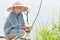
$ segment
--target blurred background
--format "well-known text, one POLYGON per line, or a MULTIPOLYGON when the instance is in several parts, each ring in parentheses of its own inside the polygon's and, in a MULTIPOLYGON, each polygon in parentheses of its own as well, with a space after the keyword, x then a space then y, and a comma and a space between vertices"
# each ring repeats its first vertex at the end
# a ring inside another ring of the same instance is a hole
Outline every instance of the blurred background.
MULTIPOLYGON (((39 15, 36 21, 35 24, 39 24, 44 26, 45 24, 51 24, 52 19, 54 19, 54 21, 57 25, 59 21, 58 18, 59 18, 58 16, 59 16, 60 0, 42 0, 42 7, 41 7, 41 10, 39 15)), ((0 35, 4 36, 4 30, 3 31, 4 23, 5 23, 6 19, 8 16, 9 15, 9 12, 7 12, 7 8, 10 7, 16 0, 0 0, 0 35)), ((26 5, 29 8, 29 15, 28 16, 29 16, 29 23, 31 25, 33 22, 36 16, 39 8, 40 2, 41 0, 18 0, 21 4, 26 5)), ((31 31, 31 38, 35 37, 35 30, 37 29, 37 25, 34 25, 33 29, 32 29, 32 31, 31 31), (33 36, 32 36, 33 35, 33 36)), ((26 15, 23 13, 24 16, 24 19, 26 24, 26 15)), ((49 28, 50 29, 51 27, 49 28)), ((51 25, 50 25, 51 26, 51 25)))

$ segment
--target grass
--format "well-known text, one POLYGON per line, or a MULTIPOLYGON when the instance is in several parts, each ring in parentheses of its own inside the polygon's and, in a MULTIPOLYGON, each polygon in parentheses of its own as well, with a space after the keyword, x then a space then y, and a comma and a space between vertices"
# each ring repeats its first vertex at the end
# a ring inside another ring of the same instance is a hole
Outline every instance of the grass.
MULTIPOLYGON (((49 26, 45 25, 45 26, 42 26, 46 28, 40 28, 40 29, 36 30, 36 36, 35 37, 34 40, 60 40, 60 15, 58 16, 59 18, 58 20, 59 20, 59 23, 57 24, 54 22, 54 16, 51 22, 52 23, 51 25, 52 25, 52 27, 51 30, 48 29, 49 26), (46 27, 47 26, 47 27, 46 27)), ((60 14, 60 12, 59 13, 60 14)), ((40 27, 39 25, 38 25, 40 27)))

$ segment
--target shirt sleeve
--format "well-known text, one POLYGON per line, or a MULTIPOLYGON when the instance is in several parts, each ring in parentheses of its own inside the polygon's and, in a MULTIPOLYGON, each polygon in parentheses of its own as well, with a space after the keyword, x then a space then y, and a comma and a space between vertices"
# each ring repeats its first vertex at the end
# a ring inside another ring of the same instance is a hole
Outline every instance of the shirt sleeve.
POLYGON ((6 30, 10 27, 9 16, 6 20, 5 24, 4 25, 4 32, 6 36, 8 34, 8 30, 6 30))

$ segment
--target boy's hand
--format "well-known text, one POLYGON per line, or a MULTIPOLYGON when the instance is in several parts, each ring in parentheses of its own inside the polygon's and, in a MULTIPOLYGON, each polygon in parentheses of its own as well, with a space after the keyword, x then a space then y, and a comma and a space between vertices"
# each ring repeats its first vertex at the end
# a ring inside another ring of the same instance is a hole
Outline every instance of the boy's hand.
POLYGON ((24 25, 23 27, 22 25, 22 29, 26 32, 29 33, 31 31, 32 27, 33 26, 28 26, 24 25))
POLYGON ((23 30, 27 29, 26 28, 26 26, 24 25, 20 28, 23 30))

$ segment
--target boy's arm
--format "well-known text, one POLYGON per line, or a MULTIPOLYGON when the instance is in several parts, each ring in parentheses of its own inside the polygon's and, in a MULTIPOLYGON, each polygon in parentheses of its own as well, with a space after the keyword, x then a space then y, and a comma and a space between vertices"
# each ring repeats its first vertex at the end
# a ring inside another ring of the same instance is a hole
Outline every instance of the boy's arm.
POLYGON ((4 32, 6 36, 8 32, 7 29, 8 29, 10 25, 9 20, 9 18, 7 18, 5 23, 4 26, 4 32))

